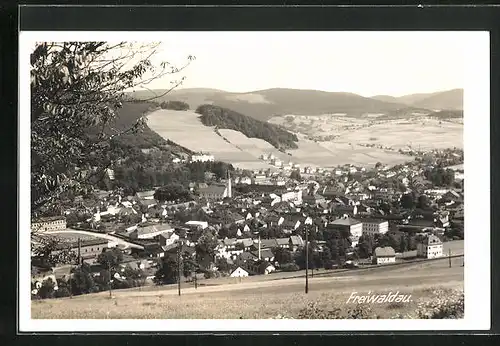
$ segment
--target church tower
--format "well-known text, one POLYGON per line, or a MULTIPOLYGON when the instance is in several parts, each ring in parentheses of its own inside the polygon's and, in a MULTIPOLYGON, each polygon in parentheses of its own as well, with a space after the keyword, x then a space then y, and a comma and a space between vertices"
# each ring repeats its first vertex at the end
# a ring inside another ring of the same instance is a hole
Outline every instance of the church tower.
POLYGON ((232 187, 231 178, 229 170, 227 172, 228 181, 227 184, 227 197, 232 198, 232 187))

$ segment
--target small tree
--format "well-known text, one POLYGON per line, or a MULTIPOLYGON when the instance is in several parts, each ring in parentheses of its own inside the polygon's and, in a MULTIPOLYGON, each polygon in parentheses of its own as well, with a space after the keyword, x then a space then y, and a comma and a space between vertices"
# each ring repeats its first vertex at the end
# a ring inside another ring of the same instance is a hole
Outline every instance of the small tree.
POLYGON ((290 175, 290 179, 295 179, 293 180, 301 181, 301 177, 300 172, 297 168, 296 170, 292 171, 290 175))
POLYGON ((163 258, 163 259, 158 270, 156 271, 154 281, 157 285, 166 284, 172 284, 177 282, 178 278, 178 264, 177 260, 172 257, 174 256, 167 256, 163 258))
POLYGON ((55 284, 51 278, 47 278, 47 279, 43 281, 41 286, 38 292, 39 297, 43 299, 52 298, 54 297, 55 289, 54 291, 55 285, 55 284))
POLYGON ((107 249, 100 254, 97 258, 97 262, 101 264, 104 268, 111 271, 115 270, 122 261, 123 259, 123 254, 120 249, 116 248, 112 248, 114 249, 107 249))

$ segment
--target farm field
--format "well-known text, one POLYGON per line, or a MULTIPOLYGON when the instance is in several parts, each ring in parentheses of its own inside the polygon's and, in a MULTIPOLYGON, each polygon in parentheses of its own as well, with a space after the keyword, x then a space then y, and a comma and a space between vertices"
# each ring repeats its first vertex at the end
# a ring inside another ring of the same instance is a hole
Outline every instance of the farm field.
POLYGON ((250 139, 243 135, 237 137, 226 130, 219 130, 225 134, 221 137, 215 132, 213 128, 203 125, 199 119, 199 114, 189 111, 180 111, 166 110, 162 109, 154 112, 148 115, 148 126, 154 131, 164 138, 170 140, 196 152, 210 153, 218 160, 228 162, 243 169, 266 168, 270 168, 271 166, 258 159, 259 155, 267 150, 253 150, 262 147, 262 140, 256 140, 254 141, 259 144, 253 145, 252 150, 248 150, 250 143, 255 139, 250 139), (223 136, 231 136, 237 142, 234 143, 224 140, 223 136), (247 147, 246 151, 243 147, 247 147))
MULTIPOLYGON (((237 131, 225 129, 219 129, 220 136, 210 127, 204 126, 199 119, 197 114, 191 111, 158 110, 148 115, 148 126, 159 135, 194 151, 210 153, 218 160, 227 162, 244 169, 266 169, 275 167, 259 159, 260 155, 272 153, 284 162, 291 162, 313 167, 333 167, 347 163, 370 166, 378 162, 389 164, 396 164, 405 162, 411 159, 410 157, 376 148, 369 148, 348 144, 347 139, 340 141, 317 142, 309 139, 299 133, 298 149, 293 149, 285 153, 279 151, 270 144, 261 139, 249 138, 237 131)), ((338 123, 345 127, 350 123, 349 118, 341 117, 338 123)), ((363 121, 355 119, 354 129, 360 127, 363 121)))
MULTIPOLYGON (((317 138, 329 137, 328 144, 350 144, 354 145, 361 144, 370 144, 379 145, 397 150, 411 146, 415 149, 434 149, 458 147, 463 147, 463 121, 459 119, 446 119, 438 120, 434 118, 420 117, 401 119, 378 119, 374 117, 350 118, 352 117, 325 115, 320 116, 294 115, 289 115, 284 117, 272 117, 269 122, 283 126, 289 130, 317 138)), ((372 149, 370 155, 376 156, 377 148, 366 148, 372 149)), ((343 148, 338 148, 339 149, 341 153, 343 148)), ((330 150, 334 148, 327 146, 330 150)))
POLYGON ((317 302, 325 307, 345 309, 353 307, 345 302, 353 292, 383 294, 391 293, 411 294, 412 298, 409 303, 394 305, 387 303, 370 305, 371 310, 383 318, 392 317, 399 313, 403 314, 412 313, 420 302, 429 298, 435 288, 454 288, 463 289, 464 270, 462 266, 463 258, 453 258, 451 269, 446 258, 438 260, 398 266, 390 266, 367 271, 363 270, 334 273, 330 276, 317 276, 309 279, 309 294, 304 294, 304 278, 293 278, 281 280, 251 281, 252 277, 241 279, 241 282, 208 286, 183 288, 179 298, 175 285, 164 286, 163 289, 147 291, 130 290, 114 291, 114 299, 109 299, 107 292, 75 297, 32 302, 32 318, 86 319, 99 318, 118 319, 122 318, 147 319, 181 319, 185 318, 202 319, 222 318, 235 319, 275 318, 279 315, 293 317, 310 302, 317 302))

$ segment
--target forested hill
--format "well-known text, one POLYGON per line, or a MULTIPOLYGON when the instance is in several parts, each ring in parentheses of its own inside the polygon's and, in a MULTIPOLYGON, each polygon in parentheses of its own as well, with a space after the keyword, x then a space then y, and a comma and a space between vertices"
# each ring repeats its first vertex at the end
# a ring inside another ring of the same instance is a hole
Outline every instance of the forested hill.
POLYGON ((198 106, 195 112, 201 115, 200 119, 205 126, 215 126, 221 129, 229 129, 238 131, 250 138, 258 138, 266 141, 278 149, 294 149, 298 147, 296 143, 298 139, 296 135, 291 133, 276 125, 255 119, 226 108, 221 107, 208 104, 198 106))

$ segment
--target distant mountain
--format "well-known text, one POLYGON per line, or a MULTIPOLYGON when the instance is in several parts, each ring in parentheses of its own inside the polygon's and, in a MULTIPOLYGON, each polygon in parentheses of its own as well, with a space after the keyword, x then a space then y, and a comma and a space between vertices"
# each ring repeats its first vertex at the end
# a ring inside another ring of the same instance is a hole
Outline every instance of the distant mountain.
POLYGON ((455 89, 451 90, 432 94, 429 96, 413 103, 413 106, 430 109, 449 110, 463 110, 463 89, 455 89))
POLYGON ((431 93, 424 93, 412 94, 399 97, 395 97, 386 95, 380 95, 374 96, 371 98, 380 101, 397 103, 418 108, 433 110, 463 110, 463 89, 451 89, 453 90, 431 93))
MULTIPOLYGON (((304 90, 276 88, 243 93, 233 93, 212 89, 179 89, 157 99, 158 102, 170 100, 178 100, 188 103, 192 110, 203 104, 211 104, 229 109, 256 119, 266 121, 274 116, 280 116, 288 114, 303 115, 315 115, 339 113, 346 113, 352 116, 361 115, 367 113, 383 113, 410 107, 404 104, 383 101, 365 97, 353 93, 333 92, 327 92, 315 90, 304 90)), ((139 99, 144 99, 163 94, 162 90, 131 92, 132 97, 139 99)))

